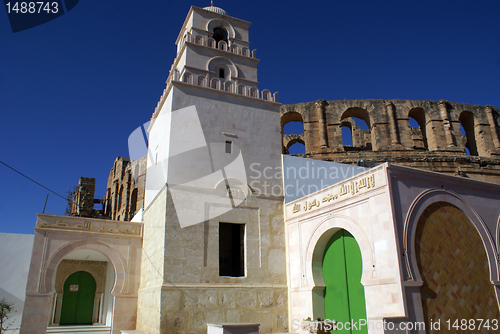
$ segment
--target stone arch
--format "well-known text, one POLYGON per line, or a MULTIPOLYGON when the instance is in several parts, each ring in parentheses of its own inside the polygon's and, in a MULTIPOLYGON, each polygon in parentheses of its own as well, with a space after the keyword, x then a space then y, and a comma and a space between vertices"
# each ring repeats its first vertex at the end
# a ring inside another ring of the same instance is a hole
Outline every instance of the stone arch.
POLYGON ((234 89, 234 82, 232 81, 226 81, 224 84, 224 90, 228 92, 233 93, 234 89))
POLYGON ((215 48, 216 44, 216 43, 215 39, 214 39, 210 37, 209 36, 207 43, 208 47, 215 48))
POLYGON ((270 101, 272 98, 271 92, 269 90, 265 89, 264 90, 263 89, 261 93, 261 97, 263 100, 267 100, 270 101))
POLYGON ((223 51, 228 51, 228 45, 226 41, 222 40, 220 41, 219 41, 218 45, 218 49, 222 50, 223 51))
MULTIPOLYGON (((363 131, 359 134, 364 138, 361 137, 362 143, 357 145, 359 148, 368 149, 368 150, 377 148, 374 127, 374 121, 371 115, 366 109, 358 107, 350 107, 343 112, 340 118, 340 123, 345 120, 354 117, 359 119, 365 122, 369 130, 360 130, 363 131), (368 131, 367 137, 362 133, 368 131), (369 143, 364 139, 368 137, 370 141, 369 143)), ((354 135, 352 124, 351 125, 351 132, 353 139, 353 148, 355 141, 354 135)))
MULTIPOLYGON (((413 148, 423 148, 427 150, 429 149, 428 145, 427 132, 427 123, 430 118, 428 114, 426 113, 424 109, 420 108, 413 108, 408 111, 408 118, 412 118, 418 123, 419 127, 419 131, 412 131, 411 134, 413 142, 413 148)), ((411 129, 409 122, 408 121, 408 125, 411 129)))
POLYGON ((237 87, 237 94, 242 95, 246 95, 246 89, 245 85, 241 84, 240 83, 237 87))
POLYGON ((259 98, 259 92, 257 88, 256 87, 252 87, 247 91, 250 97, 259 98))
POLYGON ((350 107, 343 112, 340 118, 340 121, 350 117, 355 117, 360 119, 364 121, 367 125, 369 129, 370 130, 371 130, 374 123, 373 117, 371 115, 366 109, 358 107, 350 107))
MULTIPOLYGON (((351 145, 352 147, 356 146, 355 143, 354 139, 353 124, 354 122, 354 128, 356 125, 353 119, 351 118, 347 118, 349 119, 344 119, 340 124, 340 128, 346 128, 349 130, 349 134, 351 139, 351 145)), ((344 142, 344 134, 342 131, 342 142, 344 149, 345 151, 346 149, 347 143, 344 142)))
POLYGON ((236 32, 232 25, 226 21, 218 18, 214 19, 213 19, 208 22, 206 28, 209 32, 213 32, 215 28, 223 28, 227 31, 228 35, 228 39, 231 39, 236 38, 236 32))
POLYGON ((51 257, 47 262, 43 270, 40 291, 51 292, 55 292, 55 282, 57 267, 62 260, 68 255, 74 251, 82 249, 91 249, 100 252, 108 258, 114 269, 115 281, 111 293, 114 296, 121 293, 124 289, 125 285, 125 277, 126 273, 124 260, 115 251, 105 244, 101 242, 93 240, 77 240, 79 241, 70 242, 59 248, 51 257))
POLYGON ((245 47, 243 47, 242 50, 241 54, 245 56, 250 57, 250 52, 249 48, 245 47))
POLYGON ((476 125, 478 124, 477 119, 472 112, 468 111, 462 111, 459 116, 459 120, 465 132, 465 138, 464 149, 467 148, 471 156, 478 156, 479 154, 477 142, 476 129, 476 125))
POLYGON ((191 73, 187 72, 186 71, 183 75, 183 79, 182 81, 189 84, 193 84, 193 75, 191 73))
POLYGON ((205 75, 201 75, 199 76, 198 77, 198 85, 202 87, 207 87, 207 80, 205 75))
POLYGON ((216 76, 218 76, 218 69, 223 67, 227 69, 229 73, 225 74, 226 79, 227 78, 237 78, 238 76, 238 72, 237 68, 233 62, 229 59, 225 57, 217 56, 212 58, 207 62, 206 69, 208 71, 215 73, 216 76))
POLYGON ((421 282, 422 278, 419 270, 415 253, 415 239, 418 221, 425 209, 430 205, 436 202, 444 202, 453 205, 464 213, 469 219, 481 238, 489 263, 490 277, 491 281, 497 281, 499 274, 497 264, 498 252, 493 239, 480 215, 465 201, 457 194, 449 190, 437 188, 425 191, 415 198, 409 209, 405 219, 403 237, 403 249, 405 257, 406 275, 408 280, 421 282))
POLYGON ((196 37, 196 44, 205 45, 206 45, 206 40, 203 36, 199 35, 197 36, 196 37))
POLYGON ((231 44, 230 51, 233 53, 237 54, 241 54, 239 46, 235 44, 233 44, 232 46, 231 44))
POLYGON ((430 323, 431 319, 445 321, 454 317, 461 319, 469 319, 474 317, 491 319, 500 317, 498 298, 498 281, 491 279, 491 270, 492 262, 487 253, 487 248, 480 232, 481 228, 474 223, 474 219, 452 203, 435 198, 426 204, 418 216, 413 242, 411 246, 417 267, 419 297, 416 302, 422 307, 423 317, 426 324, 430 323), (471 302, 475 306, 470 308, 471 302), (480 301, 477 296, 481 296, 480 301))
POLYGON ((238 200, 243 201, 248 195, 252 193, 252 188, 248 184, 244 182, 240 179, 235 177, 227 177, 216 184, 214 188, 217 194, 222 197, 230 197, 234 200, 238 200))
POLYGON ((344 229, 354 236, 360 248, 363 261, 362 277, 361 281, 363 285, 372 277, 372 273, 375 269, 375 263, 374 252, 368 237, 360 224, 348 216, 340 215, 334 215, 320 222, 312 234, 307 244, 303 260, 305 264, 305 276, 308 286, 315 287, 324 287, 325 285, 323 278, 322 267, 322 260, 326 245, 332 236, 341 229, 344 229))
POLYGON ((291 146, 297 143, 299 143, 305 146, 305 141, 304 141, 302 136, 298 135, 289 135, 291 138, 287 141, 284 144, 284 145, 286 149, 286 153, 288 153, 291 146))
POLYGON ((302 114, 296 111, 289 111, 281 115, 280 121, 281 123, 281 130, 283 133, 283 128, 287 123, 294 122, 299 122, 303 125, 304 123, 302 114))
POLYGON ((215 78, 212 78, 210 82, 210 88, 211 88, 219 90, 220 88, 220 83, 219 79, 215 78))

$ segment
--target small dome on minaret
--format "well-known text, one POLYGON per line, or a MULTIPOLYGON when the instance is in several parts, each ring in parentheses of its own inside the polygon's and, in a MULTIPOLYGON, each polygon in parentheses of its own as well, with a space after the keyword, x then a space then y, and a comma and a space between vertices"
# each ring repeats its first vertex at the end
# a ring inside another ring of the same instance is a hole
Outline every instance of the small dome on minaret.
POLYGON ((217 7, 213 5, 213 1, 211 1, 211 6, 205 7, 202 9, 209 11, 214 12, 221 15, 228 15, 226 11, 221 8, 217 7))

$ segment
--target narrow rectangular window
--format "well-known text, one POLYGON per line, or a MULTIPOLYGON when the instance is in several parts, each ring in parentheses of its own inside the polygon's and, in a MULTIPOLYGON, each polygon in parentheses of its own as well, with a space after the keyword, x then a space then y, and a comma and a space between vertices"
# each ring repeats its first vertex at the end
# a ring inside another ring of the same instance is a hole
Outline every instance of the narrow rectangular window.
POLYGON ((219 223, 219 276, 240 277, 244 276, 244 246, 245 224, 219 223))
POLYGON ((232 141, 226 141, 225 144, 225 153, 227 153, 231 154, 232 152, 232 141))
POLYGON ((225 72, 223 68, 220 68, 219 71, 219 78, 225 78, 225 72))

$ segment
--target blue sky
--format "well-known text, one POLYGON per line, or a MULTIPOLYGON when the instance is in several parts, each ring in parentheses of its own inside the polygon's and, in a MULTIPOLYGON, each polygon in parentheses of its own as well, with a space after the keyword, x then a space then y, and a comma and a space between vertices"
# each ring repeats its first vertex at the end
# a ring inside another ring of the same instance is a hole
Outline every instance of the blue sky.
MULTIPOLYGON (((63 195, 78 182, 79 176, 96 177, 96 197, 104 196, 108 174, 116 156, 128 156, 127 139, 131 132, 150 118, 161 94, 176 51, 174 42, 190 6, 207 7, 211 1, 158 1, 154 2, 81 0, 70 12, 48 23, 22 32, 12 33, 5 10, 0 10, 0 109, 2 120, 0 159, 49 188, 63 195)), ((258 50, 260 88, 278 92, 281 103, 309 102, 319 99, 387 99, 440 100, 500 107, 500 4, 499 0, 463 1, 426 1, 301 1, 273 2, 258 0, 247 2, 216 0, 215 5, 224 8, 230 15, 252 22, 250 29, 251 47, 258 50)), ((33 233, 37 212, 42 212, 47 191, 0 164, 0 232, 33 233)), ((50 193, 45 213, 64 214, 66 201, 50 193)))

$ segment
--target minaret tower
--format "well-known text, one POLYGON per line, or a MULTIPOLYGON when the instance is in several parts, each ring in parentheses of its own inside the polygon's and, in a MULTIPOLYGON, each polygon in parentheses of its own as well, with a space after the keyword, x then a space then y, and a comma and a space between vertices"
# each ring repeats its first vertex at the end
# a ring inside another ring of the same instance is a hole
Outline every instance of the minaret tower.
POLYGON ((284 332, 287 326, 287 292, 281 166, 281 144, 278 95, 258 88, 256 52, 249 49, 249 22, 231 16, 213 4, 206 8, 191 7, 176 41, 177 51, 165 88, 150 123, 143 222, 144 227, 142 264, 138 299, 137 330, 149 333, 207 332, 207 323, 259 323, 263 332, 284 332))

